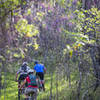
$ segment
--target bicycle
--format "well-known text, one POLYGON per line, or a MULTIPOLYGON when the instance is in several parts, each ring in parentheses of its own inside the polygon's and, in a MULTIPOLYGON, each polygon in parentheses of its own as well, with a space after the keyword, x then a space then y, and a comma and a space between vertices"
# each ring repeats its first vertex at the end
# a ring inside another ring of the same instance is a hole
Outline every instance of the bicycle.
MULTIPOLYGON (((18 100, 21 100, 21 95, 23 95, 25 91, 26 86, 27 84, 22 88, 21 89, 19 85, 18 88, 18 100)), ((23 82, 25 80, 20 81, 23 82)), ((17 82, 18 82, 18 81, 17 80, 17 82)), ((21 84, 21 83, 20 82, 20 84, 21 84)))
POLYGON ((23 95, 25 90, 25 88, 20 89, 19 87, 18 90, 18 100, 21 100, 21 95, 23 95))

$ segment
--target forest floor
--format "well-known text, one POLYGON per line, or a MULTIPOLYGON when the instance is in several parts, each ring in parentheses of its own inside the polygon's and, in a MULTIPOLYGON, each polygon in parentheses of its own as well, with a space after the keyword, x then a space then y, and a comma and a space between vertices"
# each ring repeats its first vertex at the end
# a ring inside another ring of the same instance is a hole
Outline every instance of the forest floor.
MULTIPOLYGON (((70 92, 69 92, 66 94, 63 93, 65 92, 62 93, 63 90, 64 91, 67 83, 63 80, 61 81, 56 80, 55 74, 53 74, 52 79, 52 84, 51 82, 51 78, 49 74, 46 74, 45 77, 45 86, 46 90, 44 93, 43 91, 38 93, 38 100, 49 100, 49 98, 53 98, 53 100, 59 96, 59 99, 60 100, 60 98, 64 98, 62 99, 64 100, 66 99, 63 99, 67 97, 64 97, 70 95, 70 92)), ((5 88, 1 90, 1 98, 0 100, 18 100, 18 87, 17 89, 18 83, 13 79, 15 79, 15 75, 13 74, 6 73, 5 78, 3 75, 2 78, 2 83, 6 83, 2 86, 5 88)), ((22 98, 24 97, 23 95, 22 98)))

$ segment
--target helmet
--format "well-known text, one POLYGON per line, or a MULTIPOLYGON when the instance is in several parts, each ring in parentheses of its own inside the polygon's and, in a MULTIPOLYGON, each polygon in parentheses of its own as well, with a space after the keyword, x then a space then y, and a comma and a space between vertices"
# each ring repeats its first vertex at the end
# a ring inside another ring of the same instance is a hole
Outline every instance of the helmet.
POLYGON ((38 61, 35 61, 35 64, 38 64, 38 61))
POLYGON ((35 70, 31 69, 29 71, 28 69, 28 74, 31 73, 35 72, 33 71, 35 70))
POLYGON ((22 66, 23 65, 28 65, 28 63, 27 62, 23 62, 22 66))

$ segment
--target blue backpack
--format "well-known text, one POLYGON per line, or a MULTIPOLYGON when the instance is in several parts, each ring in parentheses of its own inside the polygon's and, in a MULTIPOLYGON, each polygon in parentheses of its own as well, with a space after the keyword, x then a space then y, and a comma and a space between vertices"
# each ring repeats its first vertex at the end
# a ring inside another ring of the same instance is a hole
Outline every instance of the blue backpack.
POLYGON ((27 85, 36 86, 37 86, 36 77, 35 75, 31 74, 30 76, 29 74, 30 83, 27 85))

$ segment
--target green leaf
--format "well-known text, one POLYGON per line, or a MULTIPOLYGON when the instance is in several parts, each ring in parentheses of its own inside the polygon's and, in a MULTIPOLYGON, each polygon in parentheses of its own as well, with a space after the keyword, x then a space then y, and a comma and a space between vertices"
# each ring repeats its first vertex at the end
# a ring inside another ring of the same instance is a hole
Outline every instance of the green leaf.
POLYGON ((3 61, 5 61, 5 58, 1 55, 0 54, 0 59, 3 61))
POLYGON ((13 56, 17 58, 21 57, 20 56, 20 54, 16 53, 14 53, 13 56))
POLYGON ((69 54, 71 58, 73 54, 73 50, 70 50, 69 53, 69 54))
POLYGON ((0 66, 1 68, 2 64, 0 61, 0 66))
POLYGON ((23 55, 25 55, 23 50, 21 49, 20 48, 21 53, 21 57, 24 58, 25 56, 23 55))
POLYGON ((31 13, 31 9, 28 9, 27 14, 28 15, 32 14, 31 13))

